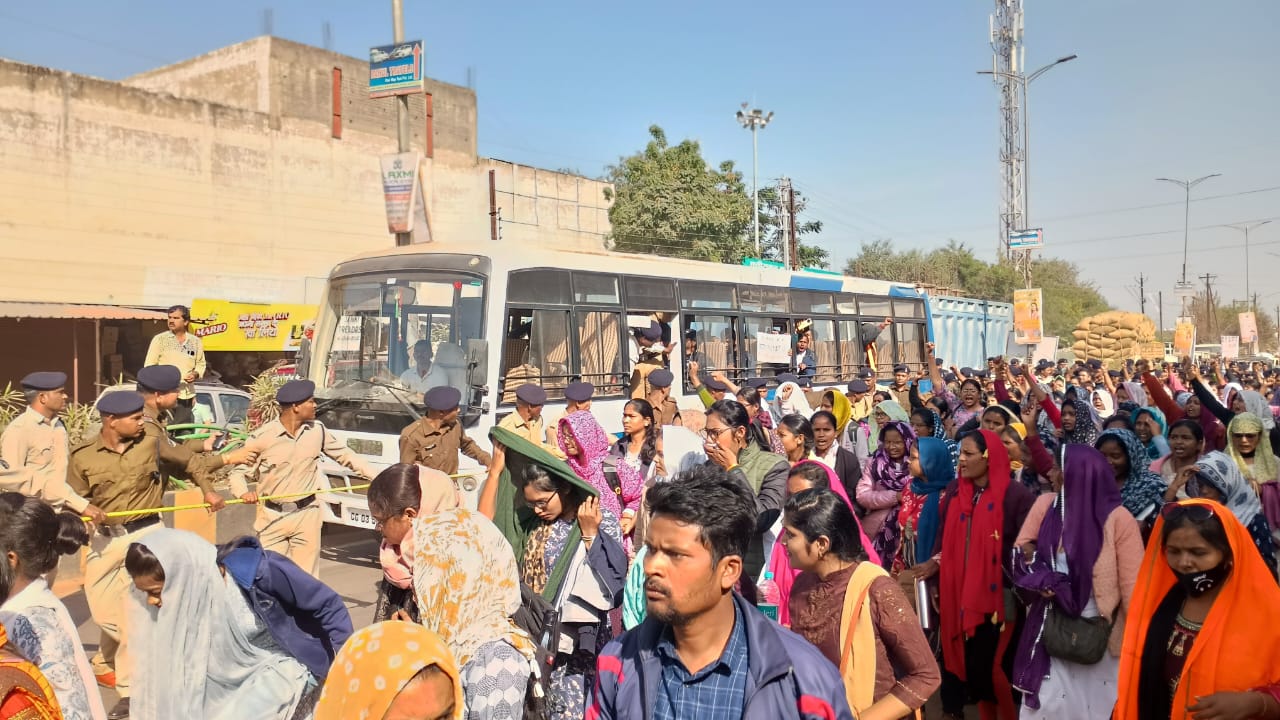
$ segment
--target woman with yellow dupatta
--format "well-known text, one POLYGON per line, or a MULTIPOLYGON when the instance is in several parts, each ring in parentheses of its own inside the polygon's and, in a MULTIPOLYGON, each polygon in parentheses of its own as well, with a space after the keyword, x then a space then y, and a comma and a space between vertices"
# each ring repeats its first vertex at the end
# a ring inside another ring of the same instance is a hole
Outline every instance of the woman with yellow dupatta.
POLYGON ((876 563, 868 562, 850 506, 829 489, 809 489, 792 495, 786 503, 783 520, 791 566, 802 571, 792 587, 790 601, 791 629, 807 639, 841 670, 849 705, 860 720, 897 720, 917 712, 941 683, 939 668, 910 603, 895 580, 876 563))
POLYGON ((1125 632, 1119 672, 1119 693, 1114 720, 1235 720, 1280 718, 1280 590, 1246 529, 1225 506, 1209 500, 1195 499, 1164 506, 1155 524, 1140 571, 1125 632))
POLYGON ((36 666, 17 655, 8 644, 8 634, 0 624, 0 720, 62 720, 62 714, 55 699, 53 689, 36 666))

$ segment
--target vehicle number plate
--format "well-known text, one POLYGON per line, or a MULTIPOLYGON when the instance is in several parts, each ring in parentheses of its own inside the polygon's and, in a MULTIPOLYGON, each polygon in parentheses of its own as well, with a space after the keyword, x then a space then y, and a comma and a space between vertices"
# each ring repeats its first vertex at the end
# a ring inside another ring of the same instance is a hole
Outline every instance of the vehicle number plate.
POLYGON ((367 511, 356 508, 346 507, 347 519, 353 524, 364 527, 371 528, 375 528, 375 523, 370 513, 367 511))

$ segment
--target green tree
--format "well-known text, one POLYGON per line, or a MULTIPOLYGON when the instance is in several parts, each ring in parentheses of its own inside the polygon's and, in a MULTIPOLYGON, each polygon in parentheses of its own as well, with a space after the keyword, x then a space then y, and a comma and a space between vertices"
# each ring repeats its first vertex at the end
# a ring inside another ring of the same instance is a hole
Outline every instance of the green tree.
POLYGON ((737 263, 749 255, 750 247, 746 237, 751 220, 751 205, 740 175, 731 161, 722 162, 717 168, 710 167, 702 156, 700 145, 691 139, 671 146, 663 130, 655 125, 649 128, 650 140, 643 151, 620 159, 618 163, 606 169, 606 178, 614 187, 606 190, 606 198, 613 201, 609 214, 612 230, 610 238, 614 249, 624 252, 649 253, 719 262, 737 263))
MULTIPOLYGON (((859 254, 846 263, 844 272, 852 276, 921 284, 975 298, 1010 303, 1014 290, 1023 287, 1022 275, 1010 262, 989 263, 977 257, 970 248, 951 239, 946 246, 926 252, 915 249, 900 252, 894 249, 891 240, 883 239, 862 244, 859 254)), ((1093 284, 1080 278, 1078 267, 1061 259, 1044 258, 1032 262, 1032 284, 1044 291, 1044 325, 1047 336, 1067 337, 1081 318, 1107 310, 1109 306, 1093 284)))

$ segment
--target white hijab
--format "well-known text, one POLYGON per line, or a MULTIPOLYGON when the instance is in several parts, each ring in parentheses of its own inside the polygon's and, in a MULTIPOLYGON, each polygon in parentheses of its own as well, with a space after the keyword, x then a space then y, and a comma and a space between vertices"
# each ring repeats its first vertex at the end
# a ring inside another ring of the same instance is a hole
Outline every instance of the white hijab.
POLYGON ((775 419, 779 420, 783 417, 790 414, 800 414, 807 420, 812 416, 813 411, 808 402, 804 392, 796 382, 786 382, 781 384, 775 393, 774 403, 775 419))
POLYGON ((227 584, 232 582, 218 570, 215 547, 193 533, 163 528, 147 535, 139 541, 157 557, 165 573, 161 608, 150 607, 144 594, 131 589, 130 639, 136 664, 130 716, 136 720, 232 720, 268 720, 290 716, 307 684, 298 677, 298 670, 307 673, 295 659, 254 645, 236 621, 227 584))

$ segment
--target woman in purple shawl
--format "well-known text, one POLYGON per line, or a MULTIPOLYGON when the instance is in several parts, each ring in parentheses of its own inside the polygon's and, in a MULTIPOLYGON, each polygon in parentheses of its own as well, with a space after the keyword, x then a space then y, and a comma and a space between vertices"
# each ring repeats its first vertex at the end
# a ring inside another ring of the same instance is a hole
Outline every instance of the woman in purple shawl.
POLYGON ((861 523, 872 540, 872 547, 880 557, 882 566, 889 570, 897 553, 901 537, 901 528, 898 517, 904 491, 912 480, 909 465, 909 454, 917 438, 914 430, 908 422, 890 421, 879 430, 879 441, 874 454, 865 464, 862 478, 858 484, 856 494, 857 502, 868 511, 861 523))
POLYGON ((1117 694, 1117 684, 1124 619, 1144 554, 1140 528, 1131 514, 1124 509, 1112 468, 1104 455, 1089 445, 1065 445, 1061 470, 1050 475, 1056 493, 1038 497, 1018 537, 1013 582, 1029 605, 1027 619, 1018 644, 1013 685, 1024 694, 1021 718, 1078 718, 1082 720, 1110 718, 1117 694), (1099 662, 1087 666, 1047 655, 1043 639, 1044 622, 1050 611, 1071 617, 1105 617, 1111 626, 1107 652, 1099 662))

